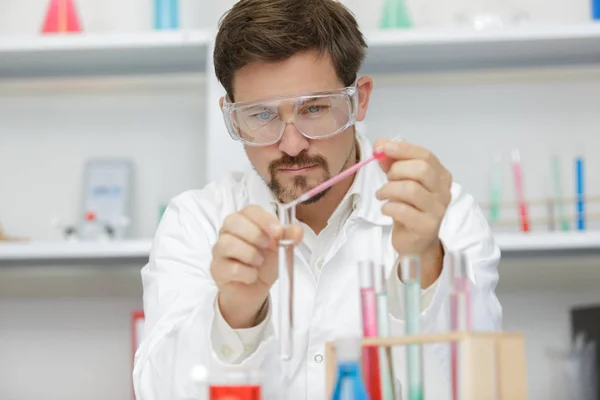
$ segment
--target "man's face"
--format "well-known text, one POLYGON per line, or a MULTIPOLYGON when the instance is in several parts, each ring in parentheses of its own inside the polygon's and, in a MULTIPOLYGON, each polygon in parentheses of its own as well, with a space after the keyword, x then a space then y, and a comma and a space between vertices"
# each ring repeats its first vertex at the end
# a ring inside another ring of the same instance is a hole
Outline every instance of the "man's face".
MULTIPOLYGON (((303 136, 292 123, 287 123, 280 142, 264 147, 246 146, 245 150, 252 165, 268 185, 279 202, 286 203, 295 199, 302 194, 342 171, 346 165, 353 162, 355 139, 354 126, 336 135, 325 139, 309 139, 303 136)), ((298 53, 287 60, 276 63, 253 62, 247 65, 236 72, 233 80, 233 94, 236 102, 241 102, 277 96, 337 89, 344 88, 343 83, 339 80, 329 56, 318 56, 316 52, 298 53)), ((369 78, 363 78, 359 88, 360 94, 358 120, 364 119, 372 83, 369 78)), ((280 110, 281 121, 293 116, 293 105, 286 109, 280 110)), ((326 194, 313 198, 311 202, 316 202, 326 194)))

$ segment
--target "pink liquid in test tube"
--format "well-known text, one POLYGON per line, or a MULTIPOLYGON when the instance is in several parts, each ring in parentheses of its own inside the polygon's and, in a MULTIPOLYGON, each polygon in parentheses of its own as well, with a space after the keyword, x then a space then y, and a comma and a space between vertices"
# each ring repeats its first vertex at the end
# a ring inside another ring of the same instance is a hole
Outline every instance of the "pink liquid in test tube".
MULTIPOLYGON (((453 253, 450 255, 451 281, 451 330, 456 331, 467 331, 471 330, 471 310, 470 281, 467 272, 467 261, 464 253, 453 253)), ((451 342, 451 362, 452 390, 453 400, 457 400, 461 398, 460 381, 460 363, 458 351, 458 342, 451 342)))
MULTIPOLYGON (((374 287, 374 264, 371 262, 362 262, 359 264, 360 282, 361 305, 363 328, 363 335, 366 337, 378 337, 377 312, 377 296, 374 287)), ((379 353, 378 349, 375 345, 374 347, 365 347, 363 350, 363 374, 370 400, 381 400, 381 391, 379 361, 379 353)))

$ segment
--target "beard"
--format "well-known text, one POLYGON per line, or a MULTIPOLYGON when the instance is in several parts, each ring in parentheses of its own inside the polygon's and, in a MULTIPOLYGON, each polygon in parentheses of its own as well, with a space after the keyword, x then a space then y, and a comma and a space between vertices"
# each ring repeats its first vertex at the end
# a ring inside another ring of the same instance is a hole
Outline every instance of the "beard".
MULTIPOLYGON (((272 162, 269 166, 270 181, 266 183, 276 199, 281 203, 287 203, 294 200, 302 194, 331 178, 327 161, 324 157, 318 155, 314 156, 310 156, 304 151, 296 156, 290 156, 286 154, 281 158, 272 162), (301 167, 318 166, 324 169, 320 180, 316 183, 311 185, 305 176, 295 176, 290 184, 286 187, 276 176, 278 168, 293 167, 294 166, 301 167)), ((306 201, 302 204, 314 204, 324 197, 329 192, 329 188, 306 201)))

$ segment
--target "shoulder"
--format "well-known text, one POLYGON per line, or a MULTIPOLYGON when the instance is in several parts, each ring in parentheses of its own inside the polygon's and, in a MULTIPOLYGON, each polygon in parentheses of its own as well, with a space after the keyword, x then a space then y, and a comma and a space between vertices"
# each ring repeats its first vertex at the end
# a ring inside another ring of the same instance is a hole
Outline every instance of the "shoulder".
POLYGON ((461 243, 461 244, 472 241, 490 240, 493 236, 489 224, 478 203, 471 194, 466 191, 459 183, 453 182, 451 190, 452 198, 441 226, 441 234, 448 242, 461 243))
POLYGON ((201 189, 189 190, 178 195, 171 200, 164 214, 158 229, 157 235, 172 233, 176 230, 203 233, 210 236, 215 236, 226 216, 243 208, 248 202, 248 173, 229 173, 221 178, 209 183, 201 189))

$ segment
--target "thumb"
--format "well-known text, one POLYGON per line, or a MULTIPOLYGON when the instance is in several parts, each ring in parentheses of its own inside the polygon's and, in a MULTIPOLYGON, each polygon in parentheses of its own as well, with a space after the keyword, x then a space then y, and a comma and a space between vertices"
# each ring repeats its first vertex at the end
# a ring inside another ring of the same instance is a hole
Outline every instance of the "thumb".
POLYGON ((284 231, 283 236, 285 239, 289 239, 294 241, 295 245, 299 244, 301 241, 303 237, 303 230, 301 226, 297 224, 292 224, 294 225, 287 226, 284 231))

